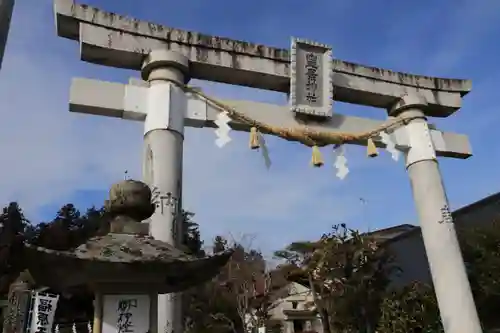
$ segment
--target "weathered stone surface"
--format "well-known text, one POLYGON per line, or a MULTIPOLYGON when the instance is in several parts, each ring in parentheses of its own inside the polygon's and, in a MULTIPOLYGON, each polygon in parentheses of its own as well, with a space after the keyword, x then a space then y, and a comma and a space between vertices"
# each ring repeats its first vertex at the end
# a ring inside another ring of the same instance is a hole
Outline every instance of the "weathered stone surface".
POLYGON ((8 297, 8 305, 4 314, 3 331, 3 333, 21 333, 25 332, 25 327, 28 315, 28 308, 31 295, 31 279, 27 279, 27 274, 23 272, 15 282, 10 286, 8 297))
POLYGON ((21 333, 26 332, 24 328, 26 324, 28 308, 29 300, 31 296, 30 290, 20 288, 16 288, 9 292, 8 301, 9 303, 4 316, 3 333, 21 333))
POLYGON ((162 293, 176 292, 207 281, 217 274, 230 258, 233 252, 227 252, 204 258, 197 258, 189 256, 181 251, 160 241, 154 240, 148 236, 138 236, 122 234, 110 234, 103 237, 96 237, 73 251, 56 251, 39 247, 27 246, 27 257, 31 262, 30 267, 38 282, 55 290, 61 291, 77 289, 83 287, 92 289, 97 286, 108 285, 107 289, 112 288, 141 292, 156 291, 162 293))
POLYGON ((152 194, 150 188, 145 184, 141 182, 132 180, 125 180, 112 186, 109 192, 109 200, 106 201, 105 206, 106 209, 113 217, 124 216, 130 217, 131 222, 135 222, 139 223, 152 215, 154 211, 154 204, 152 204, 152 194))
MULTIPOLYGON (((70 0, 55 0, 55 7, 58 35, 64 37, 80 41, 83 60, 104 65, 140 70, 144 56, 153 49, 164 48, 182 53, 191 60, 190 76, 194 78, 277 91, 288 93, 290 82, 290 57, 288 49, 281 49, 252 43, 176 29, 107 12, 86 5, 76 4, 70 0)), ((425 113, 430 116, 446 117, 461 107, 461 98, 471 90, 471 82, 467 80, 440 78, 416 75, 356 64, 337 59, 333 60, 335 100, 383 108, 388 108, 404 93, 417 92, 425 96, 429 105, 425 113)))
MULTIPOLYGON (((114 233, 106 234, 108 235, 95 237, 71 251, 58 251, 39 247, 33 248, 38 251, 55 256, 71 258, 98 262, 121 263, 134 263, 138 262, 145 263, 164 263, 166 264, 178 262, 189 262, 197 260, 174 247, 164 242, 153 239, 151 236, 140 236, 128 234, 114 233)), ((26 246, 31 247, 31 245, 26 246)))
POLYGON ((126 228, 141 226, 140 220, 149 217, 155 209, 151 202, 151 190, 145 183, 132 180, 126 180, 112 186, 106 206, 107 212, 115 217, 111 222, 111 232, 103 236, 94 237, 75 249, 64 251, 59 251, 26 244, 26 252, 30 265, 30 270, 38 283, 62 291, 85 286, 91 289, 105 286, 106 290, 145 292, 153 291, 163 293, 176 292, 206 281, 216 275, 229 259, 232 251, 200 259, 189 255, 171 245, 144 234, 133 234, 126 228))

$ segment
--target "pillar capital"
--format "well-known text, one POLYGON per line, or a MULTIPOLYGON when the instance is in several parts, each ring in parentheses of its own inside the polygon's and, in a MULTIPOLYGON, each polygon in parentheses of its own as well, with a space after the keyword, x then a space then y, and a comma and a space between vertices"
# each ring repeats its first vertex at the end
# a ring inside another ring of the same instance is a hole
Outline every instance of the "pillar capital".
POLYGON ((175 81, 180 84, 184 84, 188 82, 190 78, 189 75, 189 59, 180 53, 173 51, 161 49, 157 50, 154 50, 150 52, 143 62, 141 73, 143 80, 151 81, 156 80, 168 80, 175 81))
POLYGON ((397 116, 403 112, 409 109, 418 109, 422 110, 428 106, 427 100, 421 95, 417 93, 406 93, 399 98, 395 104, 388 108, 388 112, 389 116, 397 116))

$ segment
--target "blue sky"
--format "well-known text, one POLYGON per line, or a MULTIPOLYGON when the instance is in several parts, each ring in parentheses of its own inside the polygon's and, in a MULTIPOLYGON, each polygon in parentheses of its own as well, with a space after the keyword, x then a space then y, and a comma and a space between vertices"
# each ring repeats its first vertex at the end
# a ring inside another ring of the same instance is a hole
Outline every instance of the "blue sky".
MULTIPOLYGON (((445 130, 464 133, 470 136, 474 154, 469 160, 440 159, 441 166, 451 205, 454 209, 499 191, 498 165, 500 158, 496 135, 499 116, 496 100, 500 90, 499 38, 500 32, 500 0, 385 1, 337 0, 300 1, 296 0, 254 1, 203 0, 90 0, 85 2, 103 9, 170 26, 285 48, 289 47, 291 35, 332 45, 334 57, 354 62, 425 75, 472 79, 474 89, 464 100, 463 108, 449 119, 431 120, 445 130)), ((4 158, 0 196, 2 203, 17 199, 33 222, 51 219, 62 204, 72 202, 82 209, 103 203, 109 185, 123 178, 125 169, 132 177, 140 178, 142 127, 141 123, 68 113, 69 84, 72 77, 87 77, 123 83, 138 73, 84 63, 79 60, 78 43, 56 37, 51 0, 17 0, 6 54, 0 78, 0 100, 4 102, 0 136, 0 145, 4 158)), ((223 149, 215 147, 213 129, 191 129, 186 131, 184 189, 185 209, 193 211, 206 239, 221 233, 237 240, 243 237, 266 252, 283 247, 292 240, 317 238, 333 224, 343 222, 363 230, 381 228, 404 223, 417 223, 409 185, 402 161, 394 162, 384 152, 376 159, 366 159, 364 149, 351 146, 345 148, 351 172, 343 182, 336 178, 330 150, 323 150, 327 165, 319 170, 309 167, 310 149, 275 138, 267 138, 274 166, 268 171, 259 155, 247 148, 247 133, 232 133, 233 142, 223 149)), ((282 94, 204 82, 192 82, 215 96, 278 103, 286 102, 282 94)), ((335 103, 335 112, 381 119, 385 117, 385 110, 335 103)))

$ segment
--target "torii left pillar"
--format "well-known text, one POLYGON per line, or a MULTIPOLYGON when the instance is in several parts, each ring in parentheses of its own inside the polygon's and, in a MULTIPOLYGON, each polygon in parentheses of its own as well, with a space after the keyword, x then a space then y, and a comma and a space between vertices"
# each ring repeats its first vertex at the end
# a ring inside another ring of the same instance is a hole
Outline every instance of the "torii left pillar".
MULTIPOLYGON (((150 220, 150 234, 156 239, 178 246, 182 240, 181 206, 182 184, 183 145, 184 135, 184 119, 187 108, 187 100, 184 92, 180 87, 189 81, 189 60, 181 54, 172 51, 162 50, 151 51, 145 60, 142 69, 142 78, 149 82, 147 105, 147 112, 144 131, 144 156, 143 177, 145 182, 154 189, 156 202, 156 209, 150 220)), ((158 295, 158 332, 167 333, 181 333, 183 329, 183 324, 181 308, 181 298, 173 294, 158 295)))

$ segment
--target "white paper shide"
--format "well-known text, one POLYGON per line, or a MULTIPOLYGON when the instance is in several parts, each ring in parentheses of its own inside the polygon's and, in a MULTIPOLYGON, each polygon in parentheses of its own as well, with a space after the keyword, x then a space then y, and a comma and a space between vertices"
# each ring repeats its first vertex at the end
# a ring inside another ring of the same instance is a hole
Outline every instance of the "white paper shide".
POLYGON ((150 300, 148 295, 106 295, 102 298, 104 303, 103 310, 103 322, 102 333, 144 333, 149 331, 149 322, 150 300))
POLYGON ((392 158, 395 162, 399 160, 400 153, 398 149, 396 148, 396 144, 393 140, 390 134, 389 134, 385 132, 378 133, 381 139, 381 140, 386 146, 386 150, 390 153, 392 158))
POLYGON ((217 130, 216 128, 215 133, 217 137, 216 141, 216 145, 220 148, 224 147, 224 146, 232 140, 229 135, 231 128, 228 123, 232 120, 231 119, 226 111, 220 112, 217 116, 217 118, 214 123, 217 125, 217 130))
POLYGON ((59 296, 47 294, 37 293, 35 296, 33 306, 31 321, 31 332, 36 333, 48 333, 52 332, 52 328, 56 309, 59 296))
POLYGON ((347 158, 345 157, 345 153, 344 146, 342 145, 337 147, 336 148, 335 150, 336 156, 334 165, 337 171, 336 174, 337 177, 342 180, 347 176, 350 170, 349 169, 347 163, 347 158))

